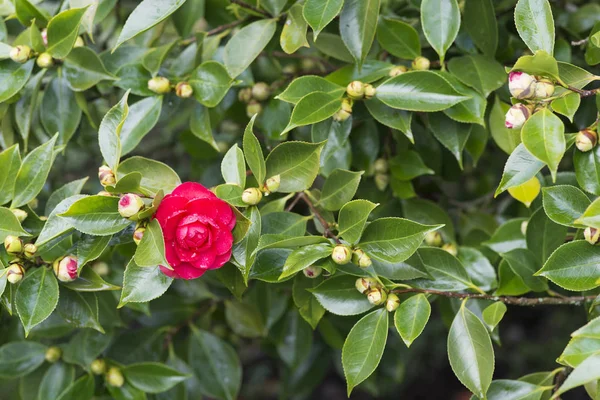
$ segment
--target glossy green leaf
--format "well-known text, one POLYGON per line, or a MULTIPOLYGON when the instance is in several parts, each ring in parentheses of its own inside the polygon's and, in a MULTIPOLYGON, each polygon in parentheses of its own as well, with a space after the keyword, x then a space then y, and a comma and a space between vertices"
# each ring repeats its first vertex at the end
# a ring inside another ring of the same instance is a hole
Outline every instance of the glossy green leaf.
POLYGON ((280 42, 281 48, 288 54, 294 53, 302 47, 310 47, 306 38, 306 36, 308 25, 302 14, 303 14, 303 6, 300 4, 296 4, 290 8, 287 13, 287 18, 281 33, 280 42))
POLYGON ((243 239, 235 244, 233 248, 233 257, 237 262, 237 266, 240 270, 244 279, 244 283, 247 283, 248 278, 256 256, 255 251, 258 245, 262 233, 261 230, 261 217, 257 207, 249 207, 244 214, 250 224, 246 234, 243 239))
POLYGON ((215 61, 207 61, 198 66, 192 73, 188 82, 192 86, 194 96, 198 102, 207 107, 214 107, 218 105, 226 94, 233 82, 227 71, 223 65, 215 61))
POLYGON ((20 166, 21 166, 21 158, 18 144, 16 144, 1 152, 0 153, 0 204, 5 204, 12 200, 15 188, 15 184, 20 166))
POLYGON ((266 46, 274 35, 276 28, 276 20, 272 19, 264 19, 249 24, 236 33, 226 44, 223 55, 224 64, 231 77, 235 78, 248 68, 248 67, 266 46))
POLYGON ((174 188, 181 184, 181 180, 175 171, 165 164, 158 161, 137 156, 129 158, 121 163, 117 172, 117 180, 121 179, 125 175, 135 172, 139 172, 142 176, 141 185, 142 189, 149 192, 154 196, 162 190, 166 194, 172 192, 174 188))
POLYGON ((558 224, 551 220, 546 214, 543 208, 540 207, 531 217, 528 222, 526 234, 527 248, 532 251, 543 264, 548 258, 558 247, 564 243, 568 230, 566 226, 558 224))
POLYGON ((23 280, 18 287, 15 302, 16 308, 27 337, 32 328, 39 324, 49 317, 56 307, 58 302, 59 292, 58 284, 55 276, 52 271, 45 267, 41 267, 28 272, 23 280))
POLYGON ((325 309, 330 312, 337 315, 355 315, 360 314, 373 308, 373 305, 367 300, 366 296, 358 292, 355 287, 356 277, 348 275, 338 275, 326 280, 314 289, 311 292, 325 309))
POLYGON ((486 325, 492 330, 498 325, 504 316, 507 310, 507 308, 505 304, 499 301, 498 301, 485 308, 482 313, 482 318, 486 325))
POLYGON ((534 114, 527 121, 523 127, 521 133, 523 144, 528 151, 534 156, 548 165, 555 181, 558 167, 566 149, 566 145, 564 133, 564 125, 560 119, 549 111, 545 109, 534 114))
POLYGON ((128 100, 129 91, 127 91, 118 103, 108 111, 102 120, 99 130, 99 144, 102 155, 110 168, 114 171, 116 171, 121 156, 122 150, 120 135, 123 126, 128 115, 129 109, 127 102, 128 100))
POLYGON ((360 238, 370 213, 378 205, 366 200, 354 200, 348 202, 339 210, 338 221, 339 228, 338 232, 339 236, 350 243, 356 243, 360 238))
POLYGON ((121 147, 121 154, 124 155, 135 149, 140 142, 155 126, 160 116, 163 102, 162 96, 153 96, 140 100, 129 107, 128 114, 123 125, 120 133, 121 147))
POLYGON ((304 18, 314 31, 314 38, 316 40, 320 32, 338 15, 342 8, 343 4, 343 0, 307 0, 303 7, 303 16, 304 18))
POLYGON ((95 385, 93 376, 89 375, 84 375, 75 381, 66 388, 60 395, 56 400, 88 400, 93 398, 95 385))
POLYGON ((283 92, 275 98, 277 99, 294 104, 298 103, 302 98, 311 93, 316 92, 322 92, 330 94, 334 96, 337 95, 341 96, 345 92, 345 88, 329 81, 321 77, 312 75, 305 75, 307 76, 302 76, 293 80, 283 92))
POLYGON ((172 283, 173 279, 165 275, 161 270, 159 266, 149 267, 141 267, 137 265, 133 258, 126 267, 123 282, 123 288, 121 293, 121 297, 119 301, 119 308, 130 302, 133 303, 147 302, 161 296, 169 287, 172 283))
POLYGON ((278 192, 287 193, 305 190, 311 186, 319 171, 319 161, 321 152, 325 143, 309 143, 292 141, 283 143, 274 148, 266 159, 267 177, 279 175, 281 182, 278 192))
POLYGON ((0 103, 4 102, 12 97, 20 91, 25 85, 29 79, 35 62, 34 60, 27 61, 26 63, 20 64, 9 59, 0 61, 0 103))
POLYGON ((160 363, 146 362, 127 365, 122 371, 127 381, 133 386, 147 393, 158 393, 166 391, 181 382, 185 380, 187 376, 172 368, 160 363))
POLYGON ((542 189, 543 199, 543 206, 546 213, 549 218, 556 223, 562 225, 579 228, 585 227, 575 222, 585 211, 591 202, 587 196, 579 189, 573 186, 567 185, 557 185, 542 189))
POLYGON ((546 277, 554 283, 568 290, 579 291, 590 290, 600 286, 600 249, 582 240, 578 240, 562 244, 548 259, 541 270, 536 274, 546 277))
POLYGON ((67 144, 75 133, 81 121, 82 112, 78 104, 74 93, 69 87, 67 80, 62 77, 55 77, 45 90, 40 110, 41 116, 41 121, 47 133, 52 135, 58 132, 59 134, 58 144, 67 144))
POLYGON ((245 188, 246 176, 246 165, 243 151, 235 143, 225 155, 221 164, 221 171, 224 181, 228 184, 235 184, 245 188))
POLYGON ((518 248, 502 254, 502 256, 514 273, 516 275, 522 280, 527 287, 536 292, 548 291, 548 286, 546 281, 534 275, 541 265, 539 261, 531 250, 518 248))
POLYGON ((483 244, 499 254, 508 252, 516 248, 526 248, 526 243, 524 235, 522 231, 522 224, 525 219, 513 219, 505 222, 495 230, 491 238, 486 241, 483 244))
POLYGON ((0 207, 0 239, 3 241, 8 235, 19 236, 30 236, 30 234, 23 230, 21 224, 13 213, 8 208, 0 207))
POLYGON ((363 171, 356 172, 339 169, 335 169, 327 179, 324 184, 319 202, 318 204, 322 206, 327 210, 335 211, 338 210, 352 199, 358 187, 363 171))
POLYGON ((192 133, 199 139, 209 144, 213 149, 218 150, 218 146, 213 136, 211 123, 209 109, 199 103, 195 103, 194 107, 190 121, 190 128, 192 133))
POLYGON ((464 25, 471 38, 477 47, 487 56, 494 57, 498 46, 498 29, 493 0, 467 0, 464 7, 464 25))
POLYGON ((388 106, 376 98, 374 98, 364 103, 372 116, 379 122, 389 127, 400 130, 411 142, 414 142, 413 134, 411 129, 412 113, 402 110, 395 109, 388 106))
POLYGON ((48 46, 47 51, 53 58, 62 59, 66 58, 72 49, 79 34, 79 28, 83 17, 88 7, 83 8, 72 8, 61 12, 55 16, 49 21, 47 29, 48 46))
POLYGON ((342 40, 352 55, 358 65, 362 65, 370 50, 375 37, 380 5, 380 0, 345 0, 340 15, 340 32, 342 40))
POLYGON ((421 3, 421 22, 424 34, 427 40, 439 55, 442 62, 444 61, 445 53, 454 41, 458 33, 461 22, 460 10, 456 0, 423 0, 421 3))
POLYGON ((141 267, 150 267, 158 265, 169 265, 165 257, 165 245, 162 230, 157 220, 153 219, 147 226, 141 241, 138 246, 135 253, 135 263, 141 267))
POLYGON ((521 142, 521 132, 517 129, 510 129, 505 127, 505 115, 511 106, 505 103, 504 103, 497 97, 496 97, 489 116, 489 126, 490 132, 495 142, 505 153, 510 154, 514 151, 521 142))
POLYGON ((0 349, 0 376, 5 379, 12 379, 27 375, 39 367, 44 361, 44 357, 47 347, 40 343, 32 341, 13 341, 3 345, 0 349))
POLYGON ((293 300, 300 314, 305 321, 309 323, 314 330, 325 313, 325 309, 318 301, 309 290, 315 288, 322 282, 322 278, 308 278, 301 274, 297 274, 294 280, 293 289, 293 300))
MULTIPOLYGON (((84 266, 80 271, 76 280, 63 284, 71 290, 82 292, 93 292, 111 290, 118 290, 121 288, 104 281, 90 266, 84 266)), ((78 253, 78 260, 81 266, 82 257, 80 250, 78 253)), ((110 236, 106 236, 98 238, 105 240, 110 236)))
POLYGON ((63 289, 60 293, 60 299, 56 311, 70 326, 81 328, 92 328, 102 333, 106 333, 99 322, 98 307, 98 301, 95 293, 86 293, 70 290, 63 289))
POLYGON ((563 97, 561 97, 552 101, 551 106, 554 112, 564 115, 572 121, 575 114, 579 108, 581 101, 581 96, 577 93, 570 93, 563 97))
POLYGON ((279 278, 281 280, 293 275, 312 265, 319 260, 330 256, 333 249, 330 244, 316 244, 305 246, 293 251, 288 257, 283 267, 282 273, 279 278))
POLYGON ((95 52, 89 48, 85 47, 79 47, 73 49, 64 60, 62 69, 63 75, 66 80, 69 87, 75 91, 84 91, 89 89, 104 80, 116 80, 117 78, 110 73, 105 67, 101 60, 95 52))
POLYGON ((429 319, 431 312, 431 307, 427 298, 424 294, 417 294, 402 302, 394 315, 394 324, 397 330, 407 347, 409 347, 418 336, 422 333, 429 319))
POLYGON ((431 131, 444 147, 446 147, 453 155, 456 159, 461 169, 463 168, 463 158, 462 154, 465 147, 471 131, 471 125, 463 124, 454 121, 441 113, 435 113, 430 115, 429 122, 431 131))
POLYGON ((411 282, 415 287, 448 291, 459 291, 467 289, 479 290, 472 281, 463 265, 458 259, 447 252, 439 248, 434 248, 426 247, 418 250, 416 254, 417 258, 421 263, 428 274, 430 279, 418 279, 411 282))
POLYGON ((25 26, 29 26, 34 18, 39 26, 44 27, 48 23, 49 17, 46 11, 39 8, 28 0, 14 0, 14 7, 16 14, 18 20, 25 26))
MULTIPOLYGON (((15 106, 14 112, 15 114, 15 121, 22 137, 26 141, 28 139, 31 129, 32 121, 34 117, 34 113, 38 104, 38 97, 40 90, 41 83, 46 71, 45 68, 32 77, 20 93, 20 97, 15 106)), ((56 132, 56 130, 51 130, 52 134, 56 132)))
POLYGON ((245 129, 243 139, 243 151, 248 165, 259 185, 263 183, 266 177, 266 166, 260 142, 253 133, 253 127, 256 116, 253 116, 245 129))
POLYGON ((600 353, 596 353, 585 360, 571 372, 564 382, 553 395, 552 399, 556 399, 563 393, 576 387, 581 386, 589 382, 600 379, 600 353))
POLYGON ((391 54, 400 58, 411 60, 421 55, 421 46, 417 31, 410 25, 398 19, 384 18, 378 23, 377 30, 377 38, 380 45, 391 54))
POLYGON ((596 147, 588 152, 575 151, 573 158, 574 166, 577 182, 581 188, 585 191, 596 195, 600 195, 600 168, 596 168, 600 163, 600 147, 596 147))
POLYGON ((512 187, 518 186, 528 181, 535 176, 543 168, 544 163, 533 156, 531 154, 521 142, 510 155, 506 163, 500 184, 496 190, 495 196, 497 196, 506 190, 512 187))
MULTIPOLYGON (((464 84, 473 88, 486 97, 491 93, 501 87, 507 81, 507 75, 502 65, 492 58, 481 55, 469 55, 467 56, 452 58, 448 63, 448 69, 454 75, 464 84)), ((490 0, 483 0, 480 2, 484 3, 490 0)))
POLYGON ((552 55, 554 48, 554 41, 555 31, 552 11, 548 0, 519 0, 515 9, 515 23, 518 32, 522 39, 532 52, 543 50, 552 55))
POLYGON ((316 123, 324 120, 335 114, 341 107, 341 100, 338 96, 320 92, 314 92, 307 95, 300 100, 293 109, 290 121, 286 127, 281 133, 282 135, 297 127, 316 123))
POLYGON ((68 210, 58 215, 63 218, 76 229, 81 232, 92 235, 98 235, 102 236, 114 234, 120 231, 132 223, 123 217, 118 213, 118 203, 119 199, 115 197, 100 196, 87 196, 76 201, 70 206, 68 210))

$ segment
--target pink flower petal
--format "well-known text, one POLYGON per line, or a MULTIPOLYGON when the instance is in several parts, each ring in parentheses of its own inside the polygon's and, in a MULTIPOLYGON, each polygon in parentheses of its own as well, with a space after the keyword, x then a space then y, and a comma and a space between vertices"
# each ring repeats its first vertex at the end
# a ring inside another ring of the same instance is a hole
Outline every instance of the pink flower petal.
POLYGON ((218 255, 212 265, 209 269, 217 269, 221 267, 230 260, 232 254, 231 249, 226 253, 221 255, 218 255))
POLYGON ((193 279, 195 279, 201 276, 206 270, 198 268, 196 268, 192 265, 188 263, 184 263, 177 267, 177 273, 180 277, 180 278, 188 280, 193 279))
POLYGON ((183 197, 189 200, 204 198, 217 198, 209 189, 198 183, 192 182, 184 182, 173 190, 172 195, 179 196, 183 197))
POLYGON ((230 231, 225 229, 221 229, 216 233, 216 237, 213 240, 213 247, 218 255, 223 254, 230 250, 232 246, 233 242, 233 236, 230 231))
POLYGON ((167 195, 162 201, 159 206, 155 215, 154 216, 159 222, 163 227, 163 223, 167 221, 166 220, 174 215, 179 213, 186 209, 184 208, 189 201, 183 197, 171 195, 167 195))
POLYGON ((163 266, 160 266, 161 272, 170 277, 175 279, 179 279, 180 277, 177 273, 176 271, 169 269, 163 266))
POLYGON ((232 220, 235 225, 235 216, 230 206, 225 202, 219 199, 197 199, 192 201, 191 201, 186 205, 186 209, 191 213, 207 216, 207 217, 212 219, 221 226, 231 229, 233 227, 232 220))

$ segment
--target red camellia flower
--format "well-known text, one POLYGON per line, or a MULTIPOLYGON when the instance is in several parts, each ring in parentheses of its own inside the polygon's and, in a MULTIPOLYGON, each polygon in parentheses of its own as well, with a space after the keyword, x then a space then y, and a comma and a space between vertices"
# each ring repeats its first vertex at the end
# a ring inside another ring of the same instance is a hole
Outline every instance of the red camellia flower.
POLYGON ((172 278, 194 279, 199 277, 207 270, 220 268, 230 259, 233 240, 232 230, 236 223, 236 219, 232 209, 227 203, 217 197, 209 190, 200 184, 192 182, 185 182, 174 189, 172 193, 166 196, 160 204, 155 216, 161 226, 165 242, 166 258, 173 270, 161 266, 161 271, 172 278))

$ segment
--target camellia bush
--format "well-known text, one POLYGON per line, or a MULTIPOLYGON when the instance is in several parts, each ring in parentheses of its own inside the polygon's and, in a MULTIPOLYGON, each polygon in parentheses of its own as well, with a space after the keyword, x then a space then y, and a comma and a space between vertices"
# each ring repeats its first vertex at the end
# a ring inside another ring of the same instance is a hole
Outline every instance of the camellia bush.
POLYGON ((600 169, 596 64, 600 64, 600 3, 577 0, 0 0, 0 241, 0 398, 25 400, 150 399, 286 399, 393 398, 499 400, 600 399, 600 169))

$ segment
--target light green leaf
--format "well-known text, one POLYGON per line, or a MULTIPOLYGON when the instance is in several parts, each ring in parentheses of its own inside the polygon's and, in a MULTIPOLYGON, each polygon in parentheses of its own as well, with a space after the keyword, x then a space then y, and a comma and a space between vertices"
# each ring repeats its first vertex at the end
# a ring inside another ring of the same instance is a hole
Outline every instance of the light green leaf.
POLYGON ((366 296, 357 291, 355 287, 356 277, 348 275, 341 275, 339 274, 326 280, 314 289, 310 290, 322 306, 328 311, 337 315, 355 315, 363 313, 373 308, 373 305, 367 300, 366 296))
POLYGON ((423 0, 421 3, 421 22, 424 34, 428 41, 436 51, 440 57, 442 64, 445 58, 445 53, 454 41, 458 33, 461 22, 460 12, 458 4, 456 0, 423 0))
POLYGON ((72 226, 79 231, 87 234, 103 236, 111 235, 120 231, 132 223, 131 221, 122 217, 118 211, 118 204, 119 200, 117 197, 97 196, 87 196, 76 201, 71 205, 67 211, 58 215, 66 220, 72 226))
POLYGON ((141 100, 129 107, 128 114, 122 127, 120 135, 121 145, 121 154, 124 155, 135 149, 140 142, 152 129, 157 123, 161 113, 163 100, 162 96, 153 96, 141 100))
POLYGON ((215 150, 219 151, 218 146, 213 136, 211 123, 209 109, 199 103, 195 103, 194 107, 190 121, 190 127, 191 131, 196 137, 212 146, 215 150))
POLYGON ((567 185, 557 185, 548 187, 542 189, 544 210, 551 220, 558 224, 570 227, 585 228, 585 227, 575 222, 585 211, 591 202, 587 196, 579 189, 573 186, 567 185))
POLYGON ((510 154, 514 151, 521 142, 521 133, 519 129, 510 129, 505 127, 505 115, 511 106, 505 103, 504 103, 497 97, 496 97, 489 116, 489 127, 491 135, 496 143, 505 153, 510 154))
POLYGON ((129 158, 121 163, 117 172, 117 181, 126 175, 134 172, 138 172, 142 175, 141 188, 155 195, 161 190, 166 194, 172 192, 181 182, 180 178, 174 170, 165 164, 154 160, 138 156, 134 156, 129 158))
POLYGON ((166 267, 169 265, 165 257, 165 245, 162 230, 157 220, 153 219, 147 226, 141 241, 136 250, 134 258, 137 265, 141 267, 150 267, 158 265, 162 265, 166 267))
POLYGON ((49 21, 47 29, 48 46, 47 51, 53 58, 64 59, 71 52, 79 33, 79 27, 83 17, 88 7, 82 8, 72 8, 61 12, 55 16, 49 21))
POLYGON ((260 142, 253 133, 253 127, 256 115, 251 118, 244 132, 243 139, 243 151, 248 165, 259 185, 262 185, 266 177, 266 166, 260 142))
POLYGON ((8 208, 0 207, 0 240, 3 241, 6 237, 10 235, 17 236, 31 236, 30 234, 23 230, 20 223, 14 214, 8 208))
POLYGON ((356 243, 360 238, 370 213, 378 205, 367 200, 354 200, 347 203, 340 209, 338 217, 338 224, 339 226, 338 235, 348 242, 351 243, 356 243))
POLYGON ((559 247, 548 259, 541 270, 536 273, 547 278, 556 284, 568 290, 577 291, 581 291, 590 290, 600 286, 600 248, 594 246, 582 240, 578 240, 566 243, 559 247))
POLYGON ((500 301, 498 301, 485 308, 482 313, 483 320, 490 330, 493 330, 500 322, 504 316, 507 310, 506 305, 500 301))
POLYGON ((500 184, 496 190, 495 196, 497 196, 508 189, 512 187, 518 186, 532 179, 543 168, 544 163, 532 156, 521 142, 510 155, 506 163, 500 184))
POLYGON ((56 307, 58 302, 59 292, 58 284, 55 276, 51 270, 45 267, 41 267, 28 271, 23 280, 19 285, 17 290, 15 303, 17 312, 21 321, 27 337, 32 328, 39 324, 49 317, 56 307))
POLYGON ((266 46, 273 36, 276 30, 276 19, 262 19, 246 26, 239 31, 229 40, 225 46, 223 56, 224 64, 231 77, 235 78, 248 68, 248 67, 266 46))
MULTIPOLYGON (((489 94, 501 87, 507 81, 507 75, 502 65, 493 59, 482 55, 470 55, 466 56, 452 58, 448 63, 448 68, 450 72, 464 84, 473 88, 487 98, 489 94)), ((475 0, 483 3, 490 0, 475 0)))
POLYGON ((323 92, 331 95, 340 97, 345 91, 345 88, 329 81, 321 77, 312 75, 306 75, 294 79, 283 92, 276 97, 276 99, 295 104, 308 94, 315 92, 323 92))
POLYGON ((69 88, 68 83, 64 77, 55 77, 45 90, 40 109, 41 122, 47 133, 52 135, 58 132, 59 135, 58 144, 67 144, 75 133, 81 121, 82 112, 77 102, 74 92, 69 88))
POLYGON ((324 184, 318 204, 322 206, 327 210, 334 211, 338 210, 352 199, 358 188, 363 171, 356 172, 339 169, 335 169, 327 179, 324 184))
POLYGON ((448 291, 459 291, 467 289, 474 289, 480 291, 473 283, 462 263, 458 259, 440 248, 426 247, 418 250, 417 255, 418 259, 429 275, 429 279, 418 279, 411 282, 413 286, 426 289, 432 289, 448 291))
POLYGON ((564 133, 564 126, 561 120, 556 116, 546 109, 537 112, 530 118, 526 122, 521 131, 521 138, 526 149, 534 156, 548 165, 552 174, 553 179, 555 182, 558 166, 566 149, 566 145, 564 133))
POLYGON ((573 158, 574 167, 577 181, 580 187, 585 191, 596 195, 600 195, 600 168, 596 167, 600 165, 600 147, 598 146, 587 152, 575 151, 573 158))
POLYGON ((21 159, 19 149, 19 145, 15 144, 2 152, 0 152, 0 204, 5 204, 12 200, 15 188, 15 184, 20 166, 21 166, 21 159))
POLYGON ((300 314, 305 321, 309 323, 314 330, 325 313, 325 309, 309 291, 310 290, 318 286, 323 280, 322 278, 308 278, 301 274, 296 274, 293 285, 293 300, 300 314))
POLYGON ((131 364, 122 369, 122 372, 128 382, 133 386, 147 393, 159 393, 167 391, 179 383, 187 379, 187 375, 183 374, 176 370, 163 364, 154 362, 146 362, 142 363, 131 364))
POLYGON ((543 50, 549 54, 552 54, 554 49, 555 31, 551 7, 548 0, 519 0, 515 9, 515 23, 520 36, 530 50, 534 53, 539 50, 543 50))
POLYGON ((297 127, 316 123, 324 120, 335 114, 341 107, 341 100, 339 96, 321 92, 314 92, 305 96, 297 103, 292 112, 290 121, 286 127, 281 133, 282 135, 297 127))
POLYGON ((221 101, 233 83, 232 78, 228 75, 227 71, 223 65, 215 61, 207 61, 198 66, 191 74, 188 83, 192 86, 194 96, 198 102, 207 107, 216 107, 221 101))
POLYGON ((584 226, 588 226, 593 227, 598 229, 600 225, 600 199, 596 198, 586 209, 582 215, 574 223, 584 226))
POLYGON ((338 15, 342 8, 344 1, 342 0, 307 0, 303 7, 303 14, 304 18, 314 31, 314 39, 316 40, 320 32, 338 15))
POLYGON ((64 218, 58 215, 67 211, 74 202, 85 197, 84 195, 72 195, 60 201, 49 214, 46 222, 42 230, 39 234, 35 243, 39 250, 42 251, 53 246, 71 232, 73 229, 72 225, 64 218))
POLYGON ((421 55, 421 46, 417 31, 410 25, 398 19, 387 18, 383 18, 379 23, 377 27, 377 38, 380 45, 391 54, 400 58, 411 60, 421 55))
POLYGON ((35 62, 34 60, 30 60, 25 63, 19 64, 9 59, 0 61, 0 103, 2 103, 9 99, 19 92, 25 85, 29 79, 35 62))
POLYGON ((34 18, 39 27, 43 27, 47 25, 49 18, 48 13, 44 10, 40 9, 33 4, 28 0, 14 0, 14 7, 18 21, 25 26, 30 26, 34 18))
POLYGON ((553 100, 551 104, 552 110, 557 113, 561 114, 567 117, 571 121, 573 121, 574 114, 576 113, 579 108, 581 101, 581 96, 577 93, 570 93, 563 97, 553 100))
POLYGON ((320 155, 325 142, 317 143, 308 143, 304 142, 290 141, 281 144, 274 148, 268 156, 266 160, 267 176, 271 176, 280 175, 281 182, 278 192, 287 193, 301 191, 310 188, 318 173, 320 155))
POLYGON ((109 110, 104 117, 101 122, 99 130, 99 140, 100 150, 104 159, 112 170, 116 171, 122 151, 120 136, 121 131, 129 112, 129 108, 127 103, 128 99, 129 91, 127 91, 118 103, 109 110))
POLYGON ((310 47, 306 38, 307 28, 308 28, 307 23, 302 15, 303 7, 301 4, 295 4, 287 11, 287 18, 281 33, 280 42, 281 48, 288 54, 292 54, 302 47, 310 47))
POLYGON ((78 92, 87 90, 104 80, 116 80, 117 78, 110 73, 105 67, 98 55, 94 51, 87 47, 79 47, 73 49, 69 54, 64 61, 62 70, 63 75, 71 89, 78 92))
POLYGON ((235 143, 225 155, 221 163, 221 173, 226 184, 235 184, 241 187, 245 187, 246 177, 246 165, 243 151, 235 143))
POLYGON ((122 307, 128 303, 140 303, 148 302, 161 296, 169 287, 173 280, 162 272, 159 266, 149 267, 139 267, 132 258, 126 267, 123 282, 123 287, 120 298, 118 308, 122 307))
POLYGON ((494 232, 491 238, 481 244, 483 244, 499 254, 508 252, 513 249, 518 248, 526 248, 526 243, 524 235, 521 228, 524 219, 518 218, 520 219, 512 219, 505 222, 499 227, 494 232))
POLYGON ((578 366, 570 373, 565 381, 552 396, 552 399, 556 399, 563 393, 576 387, 584 385, 590 382, 595 381, 600 379, 600 352, 599 352, 589 357, 578 366))
POLYGON ((370 50, 375 36, 376 31, 380 5, 380 0, 345 0, 340 15, 340 32, 342 40, 352 55, 359 67, 362 65, 370 50))
POLYGON ((522 71, 534 75, 539 75, 548 77, 560 82, 559 69, 556 59, 550 54, 543 50, 539 50, 533 55, 521 56, 513 66, 512 71, 522 71))
POLYGON ((388 106, 376 98, 373 98, 365 102, 366 107, 370 113, 378 122, 394 129, 398 129, 414 144, 414 139, 411 126, 412 117, 412 113, 408 112, 409 111, 395 109, 388 106))
POLYGON ((316 244, 305 246, 293 251, 288 257, 283 267, 279 280, 282 280, 295 274, 319 260, 330 256, 333 249, 330 244, 316 244))
POLYGON ((417 294, 402 302, 394 315, 394 323, 397 330, 407 347, 409 347, 413 342, 423 331, 429 319, 431 312, 431 307, 427 298, 424 294, 417 294))
POLYGON ((252 206, 246 210, 245 215, 247 218, 250 225, 246 234, 243 239, 235 244, 232 250, 233 257, 237 261, 236 265, 242 274, 246 286, 256 255, 255 251, 262 233, 261 216, 257 207, 252 206))

